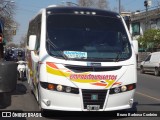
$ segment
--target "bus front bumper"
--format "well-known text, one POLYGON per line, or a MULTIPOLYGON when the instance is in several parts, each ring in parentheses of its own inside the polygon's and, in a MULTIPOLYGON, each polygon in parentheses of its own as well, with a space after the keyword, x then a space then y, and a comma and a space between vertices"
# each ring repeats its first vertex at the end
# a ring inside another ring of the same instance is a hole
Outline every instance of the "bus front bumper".
MULTIPOLYGON (((53 91, 45 89, 41 87, 40 90, 41 91, 40 98, 40 104, 42 109, 52 110, 65 111, 89 111, 88 109, 84 107, 84 103, 82 91, 81 89, 79 94, 64 93, 62 92, 53 91)), ((110 111, 119 110, 128 109, 132 107, 133 103, 133 97, 135 90, 130 90, 132 91, 129 91, 121 93, 109 95, 107 92, 107 94, 104 101, 103 106, 102 108, 98 109, 98 111, 110 111)))

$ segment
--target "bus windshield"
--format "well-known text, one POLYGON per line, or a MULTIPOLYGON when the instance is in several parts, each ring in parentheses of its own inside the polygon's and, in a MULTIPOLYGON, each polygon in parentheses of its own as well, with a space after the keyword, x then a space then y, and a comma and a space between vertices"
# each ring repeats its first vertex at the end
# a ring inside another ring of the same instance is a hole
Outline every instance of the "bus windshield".
POLYGON ((121 61, 124 60, 129 59, 131 55, 131 48, 126 31, 120 18, 115 18, 103 16, 93 15, 87 15, 65 14, 52 14, 47 16, 47 50, 50 55, 54 57, 62 58, 66 58, 74 60, 82 60, 103 61, 110 61, 117 60, 121 61))

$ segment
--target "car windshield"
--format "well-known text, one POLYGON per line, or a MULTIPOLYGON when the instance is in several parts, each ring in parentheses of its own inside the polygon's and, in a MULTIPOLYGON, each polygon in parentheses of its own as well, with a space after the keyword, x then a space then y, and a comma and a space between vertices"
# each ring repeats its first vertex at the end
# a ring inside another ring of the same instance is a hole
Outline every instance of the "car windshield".
POLYGON ((131 50, 127 34, 120 18, 113 18, 104 16, 82 15, 56 14, 52 14, 54 15, 48 15, 47 20, 47 50, 49 54, 55 57, 60 57, 77 60, 85 60, 104 61, 102 60, 108 61, 112 61, 116 59, 120 60, 124 60, 128 59, 131 55, 131 50))

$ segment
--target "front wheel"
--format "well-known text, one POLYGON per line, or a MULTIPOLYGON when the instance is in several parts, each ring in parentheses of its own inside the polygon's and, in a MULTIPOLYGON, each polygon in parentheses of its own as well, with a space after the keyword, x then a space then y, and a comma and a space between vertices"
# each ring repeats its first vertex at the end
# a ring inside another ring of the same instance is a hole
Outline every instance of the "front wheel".
POLYGON ((156 75, 154 76, 159 76, 160 74, 160 72, 158 68, 155 68, 154 74, 156 75))
POLYGON ((20 71, 20 80, 24 79, 23 78, 23 71, 20 71))

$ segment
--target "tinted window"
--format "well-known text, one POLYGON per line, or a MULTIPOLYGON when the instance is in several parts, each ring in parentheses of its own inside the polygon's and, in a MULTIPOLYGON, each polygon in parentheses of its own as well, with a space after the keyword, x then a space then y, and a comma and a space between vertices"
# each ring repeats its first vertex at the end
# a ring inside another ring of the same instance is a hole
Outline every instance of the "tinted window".
POLYGON ((150 61, 151 55, 149 55, 146 59, 145 61, 150 61))
MULTIPOLYGON (((47 43, 47 49, 49 53, 50 54, 57 57, 60 57, 60 54, 56 52, 62 51, 59 53, 64 53, 64 51, 71 51, 82 52, 86 54, 86 56, 85 60, 101 60, 108 59, 112 60, 116 58, 117 58, 117 54, 121 60, 127 59, 130 57, 131 53, 130 45, 129 43, 127 34, 121 21, 119 18, 111 18, 103 16, 98 16, 76 15, 67 15, 63 14, 63 15, 58 14, 56 15, 49 15, 47 19, 47 39, 51 42, 47 43)), ((77 59, 76 56, 75 59, 77 59)))

